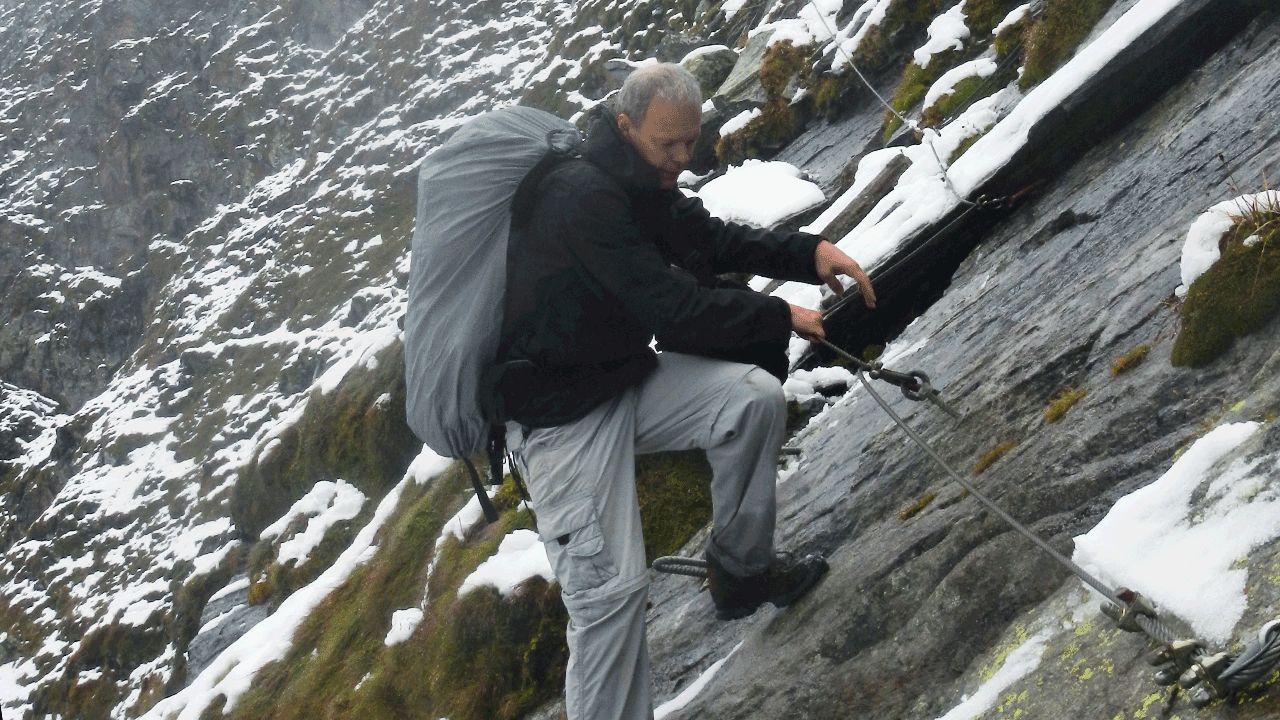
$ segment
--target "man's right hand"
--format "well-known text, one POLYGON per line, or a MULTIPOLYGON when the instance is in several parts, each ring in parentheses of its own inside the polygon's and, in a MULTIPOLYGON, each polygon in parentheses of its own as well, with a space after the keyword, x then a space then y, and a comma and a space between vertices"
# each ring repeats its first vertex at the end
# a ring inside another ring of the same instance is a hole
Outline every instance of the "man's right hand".
POLYGON ((790 309, 792 330, 803 338, 812 342, 816 342, 825 338, 825 334, 822 322, 821 312, 794 305, 789 305, 790 309))

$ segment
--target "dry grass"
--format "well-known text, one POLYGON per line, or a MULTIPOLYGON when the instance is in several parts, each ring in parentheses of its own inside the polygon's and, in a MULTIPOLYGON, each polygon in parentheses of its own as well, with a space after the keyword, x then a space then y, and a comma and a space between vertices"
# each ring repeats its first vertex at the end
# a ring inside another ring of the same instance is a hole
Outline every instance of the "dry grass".
POLYGON ((938 496, 938 492, 929 492, 914 503, 898 513, 899 520, 904 522, 917 515, 932 503, 938 496))
POLYGON ((1048 423, 1054 423, 1061 419, 1066 412, 1077 402, 1088 394, 1088 390, 1068 387, 1059 392, 1044 411, 1044 420, 1048 423))
POLYGON ((1140 365, 1146 358, 1153 345, 1149 343, 1145 343, 1126 353, 1114 361, 1110 370, 1112 376, 1118 376, 1140 365))
POLYGON ((978 462, 975 466, 973 472, 974 475, 979 475, 986 470, 1007 453, 1017 447, 1018 443, 1014 441, 1010 441, 999 444, 986 453, 978 462))

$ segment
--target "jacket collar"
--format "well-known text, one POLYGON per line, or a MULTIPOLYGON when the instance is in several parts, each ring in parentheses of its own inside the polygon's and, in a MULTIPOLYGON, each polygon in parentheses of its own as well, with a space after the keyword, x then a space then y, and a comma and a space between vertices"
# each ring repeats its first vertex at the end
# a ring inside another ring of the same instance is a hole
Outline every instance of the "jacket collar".
POLYGON ((661 191, 660 171, 646 162, 631 144, 625 140, 617 127, 616 118, 611 111, 598 106, 592 113, 592 118, 583 150, 583 156, 618 181, 625 191, 630 194, 661 191))

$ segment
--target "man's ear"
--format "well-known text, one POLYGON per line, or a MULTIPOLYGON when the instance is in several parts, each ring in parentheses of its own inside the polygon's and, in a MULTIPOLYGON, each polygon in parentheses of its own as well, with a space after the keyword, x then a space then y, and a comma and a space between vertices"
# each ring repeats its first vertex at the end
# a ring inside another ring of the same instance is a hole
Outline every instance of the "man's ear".
POLYGON ((621 113, 617 115, 617 126, 624 139, 625 139, 631 142, 634 130, 633 125, 628 115, 621 113))

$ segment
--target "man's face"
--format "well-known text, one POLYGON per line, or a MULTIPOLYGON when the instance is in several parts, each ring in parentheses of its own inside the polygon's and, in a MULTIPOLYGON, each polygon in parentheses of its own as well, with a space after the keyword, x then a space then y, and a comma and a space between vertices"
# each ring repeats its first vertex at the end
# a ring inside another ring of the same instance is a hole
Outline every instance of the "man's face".
POLYGON ((623 136, 639 153, 645 161, 659 170, 661 186, 665 189, 674 188, 680 174, 691 160, 701 127, 701 108, 694 104, 673 104, 661 98, 656 98, 650 103, 642 123, 637 127, 625 113, 618 116, 618 126, 623 136))

